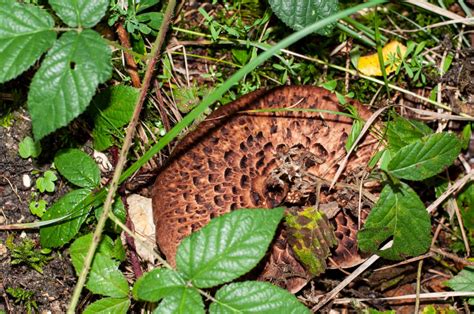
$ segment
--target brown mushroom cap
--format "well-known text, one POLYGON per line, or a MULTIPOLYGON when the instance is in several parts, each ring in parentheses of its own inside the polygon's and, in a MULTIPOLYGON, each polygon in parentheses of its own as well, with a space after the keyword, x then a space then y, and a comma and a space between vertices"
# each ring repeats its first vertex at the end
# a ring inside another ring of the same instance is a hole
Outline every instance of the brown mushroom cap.
MULTIPOLYGON (((277 166, 276 155, 279 148, 299 145, 322 159, 323 163, 313 165, 310 170, 314 174, 330 180, 334 175, 341 160, 345 155, 345 143, 352 126, 352 119, 339 115, 316 112, 278 112, 242 113, 242 111, 255 109, 298 108, 321 109, 335 111, 344 111, 334 95, 323 89, 310 86, 285 86, 266 91, 253 92, 215 111, 191 133, 184 137, 169 160, 169 163, 162 168, 156 180, 153 190, 153 208, 156 227, 156 241, 170 263, 174 266, 177 247, 182 239, 205 225, 213 218, 238 208, 270 208, 278 205, 283 196, 268 194, 265 185, 266 180, 272 170, 277 166)), ((346 175, 358 167, 366 165, 374 147, 369 145, 359 149, 351 158, 345 171, 346 175)), ((361 116, 367 118, 370 113, 360 105, 352 104, 357 107, 361 116)))

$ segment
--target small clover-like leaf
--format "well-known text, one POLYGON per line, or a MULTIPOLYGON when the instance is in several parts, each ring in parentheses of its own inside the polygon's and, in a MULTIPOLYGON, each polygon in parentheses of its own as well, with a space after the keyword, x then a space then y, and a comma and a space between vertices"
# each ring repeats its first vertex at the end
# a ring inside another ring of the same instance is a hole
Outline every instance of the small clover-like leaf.
POLYGON ((111 52, 105 41, 97 32, 90 30, 84 30, 80 32, 70 31, 63 34, 47 54, 40 68, 35 75, 30 86, 28 98, 28 106, 32 121, 34 137, 37 141, 57 129, 67 124, 85 110, 96 91, 97 86, 107 80, 111 74, 111 52))
POLYGON ((398 260, 410 256, 415 256, 424 253, 429 247, 431 240, 431 226, 430 217, 423 203, 414 190, 402 182, 398 185, 387 184, 383 189, 379 199, 372 209, 362 230, 358 234, 358 240, 360 248, 364 251, 377 254, 385 258, 398 260), (393 244, 391 248, 382 251, 378 250, 380 245, 393 236, 393 244))
POLYGON ((29 68, 44 52, 52 46, 56 38, 56 33, 53 28, 54 26, 54 20, 46 11, 37 6, 26 4, 21 4, 14 1, 0 1, 0 84, 14 78, 29 68))
POLYGON ((57 178, 53 171, 49 170, 46 170, 42 177, 38 178, 36 182, 36 186, 41 193, 46 192, 44 191, 50 192, 54 192, 55 188, 55 184, 54 183, 57 179, 57 178))
POLYGON ((245 209, 237 210, 214 219, 206 226, 183 240, 180 245, 176 257, 177 270, 185 275, 187 280, 191 280, 196 287, 203 288, 212 287, 235 279, 251 270, 264 256, 283 214, 282 207, 270 210, 258 209, 245 209))
POLYGON ((56 167, 61 175, 65 177, 68 181, 80 187, 91 188, 91 189, 100 185, 100 171, 96 163, 90 156, 78 149, 65 149, 67 150, 62 150, 55 155, 54 162, 56 167))
POLYGON ((459 154, 461 149, 461 143, 455 135, 450 133, 436 133, 422 138, 413 142, 397 151, 387 166, 387 170, 393 175, 398 178, 417 181, 429 178, 441 172, 443 169, 452 164, 459 154))
POLYGON ((266 282, 248 281, 246 282, 232 283, 225 286, 218 290, 215 297, 216 301, 211 304, 209 313, 213 314, 242 313, 261 313, 265 314, 282 313, 290 313, 295 314, 300 313, 308 314, 312 312, 296 299, 294 295, 283 289, 266 282))
POLYGON ((45 200, 41 199, 38 201, 32 201, 29 205, 30 212, 34 215, 35 215, 41 218, 45 212, 46 210, 46 206, 47 204, 45 200))
POLYGON ((101 19, 104 16, 110 0, 96 0, 92 1, 88 0, 49 0, 49 4, 64 23, 71 27, 82 27, 89 28, 95 26, 101 19))
POLYGON ((38 157, 41 153, 42 148, 41 147, 40 142, 35 142, 31 137, 27 136, 19 143, 19 151, 18 151, 20 156, 25 159, 30 157, 34 158, 38 157))

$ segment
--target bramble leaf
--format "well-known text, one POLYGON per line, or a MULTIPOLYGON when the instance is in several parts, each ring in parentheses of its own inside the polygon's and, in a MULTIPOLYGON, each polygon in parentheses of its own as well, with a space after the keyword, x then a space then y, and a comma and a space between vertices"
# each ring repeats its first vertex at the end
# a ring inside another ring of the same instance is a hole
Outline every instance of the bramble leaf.
POLYGON ((397 260, 402 259, 408 256, 415 256, 424 253, 429 248, 431 240, 431 226, 430 217, 424 205, 414 190, 401 181, 400 185, 387 184, 383 189, 379 199, 371 211, 363 228, 358 234, 358 239, 359 247, 364 251, 377 254, 385 258, 397 260), (382 251, 378 250, 380 245, 390 238, 393 238, 393 244, 391 248, 382 251))
POLYGON ((443 169, 452 164, 459 154, 461 149, 461 143, 455 135, 450 133, 437 133, 432 135, 426 136, 400 149, 393 157, 388 164, 387 169, 390 173, 396 177, 403 179, 418 181, 426 179, 435 175, 442 171, 443 169))
POLYGON ((276 313, 303 313, 307 314, 311 312, 291 294, 287 291, 283 289, 266 282, 248 281, 246 282, 241 282, 228 284, 217 291, 215 298, 218 302, 213 302, 210 306, 209 312, 212 314, 237 313, 265 313, 269 314, 276 313))
POLYGON ((119 263, 113 260, 109 257, 101 253, 96 253, 93 260, 86 286, 92 293, 118 298, 127 297, 129 290, 128 282, 122 272, 118 269, 119 263))
POLYGON ((88 0, 48 0, 49 3, 55 12, 61 19, 66 24, 71 27, 89 28, 95 26, 101 19, 104 16, 110 0, 96 0, 92 1, 88 0))
POLYGON ((188 288, 182 289, 179 293, 164 298, 159 305, 153 312, 153 314, 186 314, 190 313, 197 314, 204 314, 204 304, 200 295, 195 288, 188 288))
POLYGON ((32 80, 28 97, 28 105, 32 120, 34 138, 39 140, 58 128, 66 125, 85 110, 96 91, 97 86, 107 80, 111 74, 111 51, 106 43, 97 32, 90 30, 84 30, 80 33, 72 31, 64 33, 56 42, 46 56, 40 68, 32 80))
MULTIPOLYGON (((297 31, 320 20, 337 13, 339 9, 338 0, 301 0, 297 1, 275 0, 269 0, 269 2, 273 12, 288 26, 297 31)), ((331 34, 334 27, 334 23, 316 31, 318 34, 327 36, 331 34)))
POLYGON ((151 302, 157 302, 165 297, 180 294, 186 287, 186 283, 182 277, 176 271, 164 268, 157 268, 145 274, 136 281, 133 290, 133 295, 135 299, 151 302))
POLYGON ((183 240, 178 248, 176 262, 178 271, 184 274, 186 280, 192 281, 194 286, 200 288, 210 287, 225 283, 237 278, 251 270, 264 256, 283 214, 282 207, 270 210, 258 209, 245 209, 237 210, 214 219, 206 226, 183 240))
POLYGON ((127 298, 104 298, 90 304, 84 311, 83 314, 126 314, 130 305, 130 300, 127 298))
POLYGON ((473 291, 474 289, 474 268, 472 267, 466 267, 454 277, 446 282, 445 281, 445 285, 456 291, 473 291))
POLYGON ((21 4, 14 1, 0 2, 0 84, 16 77, 20 74, 25 71, 47 50, 53 45, 56 38, 56 33, 53 28, 54 26, 54 20, 46 11, 37 6, 26 4, 21 4))

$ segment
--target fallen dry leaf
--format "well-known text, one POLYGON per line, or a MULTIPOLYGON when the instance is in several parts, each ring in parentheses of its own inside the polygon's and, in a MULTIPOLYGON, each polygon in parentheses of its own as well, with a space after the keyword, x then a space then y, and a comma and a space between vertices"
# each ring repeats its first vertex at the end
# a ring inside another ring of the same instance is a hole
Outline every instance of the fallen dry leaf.
MULTIPOLYGON (((382 48, 383 62, 385 66, 394 55, 398 56, 397 57, 395 62, 386 66, 385 70, 387 74, 395 71, 399 65, 402 58, 404 56, 407 49, 404 45, 397 41, 392 41, 382 48)), ((381 66, 379 62, 378 54, 374 53, 369 55, 360 57, 357 67, 358 71, 365 75, 370 76, 382 76, 381 66)))

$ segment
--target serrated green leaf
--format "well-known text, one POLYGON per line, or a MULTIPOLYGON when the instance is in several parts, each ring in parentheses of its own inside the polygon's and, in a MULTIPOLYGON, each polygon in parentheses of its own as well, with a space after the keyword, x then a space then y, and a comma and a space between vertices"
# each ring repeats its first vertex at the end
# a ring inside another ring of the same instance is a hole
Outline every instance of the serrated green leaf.
POLYGON ((196 289, 190 288, 185 288, 175 295, 169 296, 164 298, 157 308, 152 312, 155 314, 187 314, 191 313, 196 314, 204 314, 204 304, 200 295, 196 289))
MULTIPOLYGON (((93 233, 89 233, 85 235, 78 238, 71 244, 70 249, 71 260, 77 275, 79 275, 82 270, 84 260, 87 253, 91 245, 92 241, 93 233)), ((115 255, 114 242, 109 236, 105 235, 100 242, 98 247, 97 252, 102 254, 107 257, 114 258, 120 261, 121 259, 115 255)), ((120 237, 116 240, 120 241, 120 237)))
POLYGON ((454 277, 446 282, 445 281, 445 285, 456 291, 474 291, 474 268, 472 267, 466 267, 454 277))
POLYGON ((402 259, 408 256, 415 256, 424 253, 429 248, 431 240, 431 226, 430 217, 424 205, 414 190, 402 182, 396 186, 389 184, 385 185, 376 204, 372 209, 363 228, 358 234, 358 239, 359 247, 364 251, 377 254, 385 258, 395 260, 402 259), (390 238, 393 238, 393 244, 391 248, 382 251, 378 250, 380 245, 390 238))
POLYGON ((209 312, 212 314, 237 313, 266 313, 270 314, 277 313, 293 314, 300 313, 311 313, 308 309, 296 299, 294 295, 285 290, 266 282, 248 281, 246 282, 232 283, 225 286, 217 291, 215 298, 218 302, 213 302, 210 306, 209 312))
POLYGON ((14 1, 0 3, 0 84, 14 78, 29 68, 41 55, 53 45, 57 35, 53 29, 54 25, 54 20, 46 11, 36 6, 25 4, 20 4, 14 1))
POLYGON ((61 19, 66 24, 71 27, 89 28, 95 26, 102 18, 104 16, 110 0, 96 0, 92 1, 88 0, 49 0, 49 3, 55 12, 61 19))
POLYGON ((94 128, 92 133, 94 140, 94 148, 97 150, 102 151, 110 147, 113 143, 113 137, 122 137, 123 131, 119 129, 130 121, 138 95, 138 89, 128 86, 118 85, 113 87, 109 87, 94 98, 90 107, 91 114, 94 120, 94 128))
POLYGON ((469 231, 471 235, 474 231, 474 183, 471 182, 465 187, 463 189, 458 195, 457 200, 458 205, 460 209, 462 218, 464 225, 469 231))
POLYGON ((35 142, 31 137, 27 136, 19 143, 19 151, 18 151, 20 156, 25 159, 30 157, 34 158, 38 157, 41 153, 42 149, 40 143, 41 142, 35 142))
POLYGON ((57 223, 40 228, 40 240, 42 247, 46 247, 50 248, 55 247, 59 247, 70 241, 77 233, 80 227, 87 217, 90 207, 77 208, 77 205, 81 203, 90 193, 90 189, 79 189, 68 193, 61 198, 46 211, 42 218, 42 221, 46 221, 51 219, 63 217, 72 214, 70 217, 57 223))
POLYGON ((390 173, 396 177, 403 179, 418 181, 426 179, 435 175, 442 171, 443 169, 452 164, 459 154, 462 146, 456 136, 450 133, 437 133, 422 138, 400 149, 393 157, 389 163, 387 169, 390 173))
POLYGON ((432 134, 433 132, 427 125, 421 122, 414 120, 406 119, 398 115, 395 115, 392 121, 388 122, 387 131, 387 138, 390 152, 394 154, 400 149, 405 146, 410 144, 423 137, 432 134))
POLYGON ((57 129, 67 124, 84 111, 95 93, 97 86, 107 80, 111 74, 111 52, 105 41, 97 32, 90 30, 84 30, 80 32, 70 31, 63 34, 47 54, 40 68, 35 75, 30 86, 28 98, 28 106, 32 121, 34 137, 38 140, 57 129))
POLYGON ((83 314, 126 314, 131 304, 129 298, 104 298, 94 302, 85 308, 83 314))
POLYGON ((96 253, 93 260, 86 286, 93 293, 116 298, 128 297, 129 288, 128 283, 122 272, 118 269, 119 263, 101 253, 96 253))
POLYGON ((181 294, 184 289, 186 289, 186 283, 182 277, 174 270, 163 268, 157 268, 145 274, 137 280, 133 288, 133 295, 135 299, 151 302, 157 302, 165 297, 181 294))
POLYGON ((183 240, 178 248, 176 259, 177 269, 186 276, 186 280, 191 280, 194 286, 200 288, 211 287, 231 281, 250 271, 263 257, 272 239, 283 214, 282 207, 270 210, 258 209, 242 209, 226 214, 214 219, 206 226, 183 240))
MULTIPOLYGON (((337 13, 339 9, 338 0, 290 0, 292 1, 284 0, 269 0, 273 12, 288 26, 297 31, 318 21, 337 13)), ((317 31, 318 34, 325 35, 330 35, 334 27, 334 23, 317 31)))
POLYGON ((89 155, 78 149, 64 149, 57 153, 54 159, 54 163, 60 174, 65 177, 68 181, 77 186, 92 189, 99 186, 100 182, 100 171, 96 163, 89 155))

